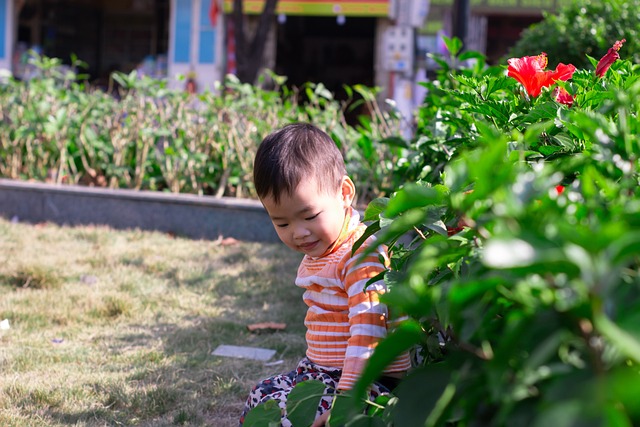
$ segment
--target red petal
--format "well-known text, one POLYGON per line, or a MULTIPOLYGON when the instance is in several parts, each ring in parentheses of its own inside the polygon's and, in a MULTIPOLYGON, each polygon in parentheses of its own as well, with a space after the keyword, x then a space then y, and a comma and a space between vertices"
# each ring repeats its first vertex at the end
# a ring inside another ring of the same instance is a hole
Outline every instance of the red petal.
POLYGON ((604 56, 600 60, 597 65, 596 70, 596 75, 600 78, 604 76, 610 67, 616 60, 620 58, 618 52, 626 40, 627 39, 623 39, 615 42, 612 48, 610 48, 604 56))
POLYGON ((566 65, 560 62, 553 73, 552 78, 556 81, 560 80, 565 81, 570 79, 576 70, 575 66, 571 64, 566 65))
POLYGON ((574 99, 574 97, 570 94, 563 88, 561 87, 557 87, 554 91, 554 98, 557 102, 568 106, 571 107, 573 103, 574 99))
POLYGON ((508 76, 512 77, 522 84, 525 89, 530 96, 534 97, 539 95, 543 84, 546 78, 544 68, 546 67, 547 63, 546 53, 542 53, 537 56, 530 56, 519 58, 512 58, 508 59, 508 76))

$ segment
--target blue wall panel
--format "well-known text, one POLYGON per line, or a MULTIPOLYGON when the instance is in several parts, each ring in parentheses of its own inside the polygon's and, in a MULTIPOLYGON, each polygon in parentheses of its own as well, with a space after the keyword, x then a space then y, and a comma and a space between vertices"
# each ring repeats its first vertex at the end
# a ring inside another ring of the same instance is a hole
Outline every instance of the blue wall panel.
MULTIPOLYGON (((200 21, 200 32, 199 37, 200 41, 199 48, 199 63, 204 64, 213 64, 215 61, 215 40, 216 34, 215 30, 212 26, 209 15, 209 11, 211 6, 211 0, 201 0, 200 21)), ((218 20, 222 19, 222 17, 218 15, 218 20)))
POLYGON ((5 59, 6 55, 5 45, 6 43, 7 21, 7 0, 0 0, 0 59, 5 59))
POLYGON ((176 0, 175 26, 174 31, 175 42, 174 57, 174 63, 190 63, 191 35, 192 0, 176 0))

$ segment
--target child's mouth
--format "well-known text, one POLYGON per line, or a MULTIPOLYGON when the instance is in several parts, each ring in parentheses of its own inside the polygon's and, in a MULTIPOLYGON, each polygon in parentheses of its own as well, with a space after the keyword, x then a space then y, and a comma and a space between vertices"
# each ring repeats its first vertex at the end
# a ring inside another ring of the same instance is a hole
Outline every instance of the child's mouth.
POLYGON ((315 248, 318 243, 318 241, 313 241, 315 242, 304 243, 299 245, 299 248, 304 251, 308 251, 313 249, 314 248, 315 248))

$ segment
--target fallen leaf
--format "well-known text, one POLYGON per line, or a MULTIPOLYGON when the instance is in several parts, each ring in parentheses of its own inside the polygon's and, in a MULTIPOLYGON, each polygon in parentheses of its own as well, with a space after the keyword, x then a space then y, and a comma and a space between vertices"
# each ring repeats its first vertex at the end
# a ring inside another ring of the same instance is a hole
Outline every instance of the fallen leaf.
POLYGON ((258 323, 247 325, 247 329, 251 332, 255 332, 269 330, 273 331, 278 330, 283 330, 287 327, 285 323, 268 322, 264 322, 262 323, 258 323))
POLYGON ((219 236, 215 243, 217 243, 222 246, 231 246, 240 243, 240 241, 232 237, 222 238, 222 236, 219 236))

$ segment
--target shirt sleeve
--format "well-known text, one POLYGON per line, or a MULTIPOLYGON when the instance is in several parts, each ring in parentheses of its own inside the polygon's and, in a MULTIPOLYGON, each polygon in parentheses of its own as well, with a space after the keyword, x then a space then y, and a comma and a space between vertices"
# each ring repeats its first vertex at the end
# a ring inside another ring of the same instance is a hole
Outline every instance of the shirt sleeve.
POLYGON ((386 305, 381 303, 379 299, 379 295, 387 291, 383 280, 379 280, 366 287, 368 281, 386 269, 385 265, 379 260, 380 255, 387 262, 386 248, 381 246, 367 256, 363 257, 366 245, 362 245, 353 257, 348 258, 344 266, 343 279, 348 301, 350 336, 347 343, 342 375, 338 385, 338 389, 347 390, 352 388, 377 344, 387 333, 387 320, 388 314, 386 305))

